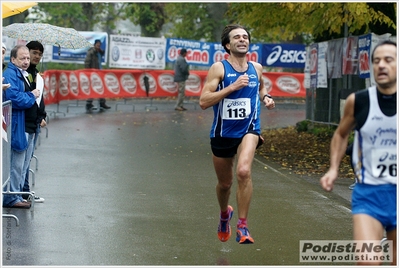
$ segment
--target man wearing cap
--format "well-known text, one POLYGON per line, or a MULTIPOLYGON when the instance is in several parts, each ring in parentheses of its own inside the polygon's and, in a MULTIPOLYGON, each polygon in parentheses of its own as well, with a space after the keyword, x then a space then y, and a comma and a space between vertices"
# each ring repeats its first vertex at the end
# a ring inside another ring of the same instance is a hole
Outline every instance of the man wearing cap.
POLYGON ((188 79, 189 75, 189 66, 186 61, 185 58, 187 54, 187 50, 184 48, 180 50, 180 54, 177 59, 174 66, 174 80, 178 85, 178 95, 177 102, 175 108, 175 110, 180 111, 184 111, 187 109, 183 107, 183 103, 185 95, 185 90, 186 80, 188 79))
MULTIPOLYGON (((30 60, 30 64, 27 70, 28 74, 28 79, 31 89, 39 89, 41 93, 40 96, 32 107, 25 110, 25 132, 27 133, 28 141, 28 147, 24 165, 25 174, 24 177, 25 178, 21 186, 21 192, 30 192, 29 177, 29 172, 30 162, 33 155, 38 136, 40 132, 40 128, 46 126, 46 114, 43 96, 44 85, 43 80, 36 67, 41 61, 44 51, 43 45, 37 41, 31 41, 25 45, 29 48, 30 60)), ((33 193, 35 203, 43 203, 45 199, 34 195, 34 191, 33 193)), ((29 200, 31 195, 27 194, 23 194, 22 197, 29 200)))
MULTIPOLYGON (((94 47, 91 47, 88 51, 84 62, 85 68, 90 69, 101 69, 101 58, 104 54, 104 52, 101 48, 101 40, 97 39, 96 39, 94 43, 94 47)), ((91 98, 86 101, 86 111, 89 112, 94 108, 93 103, 92 105, 93 99, 91 98)), ((105 98, 101 98, 99 99, 100 109, 109 109, 112 108, 108 106, 107 107, 105 98)))

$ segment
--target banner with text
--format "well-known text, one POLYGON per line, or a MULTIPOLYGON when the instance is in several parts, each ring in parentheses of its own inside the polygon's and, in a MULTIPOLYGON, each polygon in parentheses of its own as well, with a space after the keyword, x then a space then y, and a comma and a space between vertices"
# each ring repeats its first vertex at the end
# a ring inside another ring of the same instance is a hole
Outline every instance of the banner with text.
MULTIPOLYGON (((95 98, 135 98, 158 97, 170 97, 177 96, 177 85, 173 80, 174 75, 172 70, 153 70, 149 71, 137 70, 109 70, 83 69, 74 71, 62 70, 51 70, 45 71, 43 75, 44 81, 44 91, 43 95, 46 104, 58 103, 63 100, 69 100, 95 98)), ((304 74, 296 73, 263 73, 263 80, 268 92, 275 97, 297 97, 301 98, 305 97, 306 91, 304 85, 304 74)), ((206 78, 208 71, 196 71, 192 70, 190 74, 189 78, 186 82, 186 96, 191 97, 199 97, 206 78)))
POLYGON ((165 48, 166 38, 161 38, 139 37, 120 35, 110 35, 110 57, 109 66, 112 68, 145 69, 160 70, 165 69, 165 48))
MULTIPOLYGON (((225 51, 223 47, 220 43, 204 42, 192 40, 179 39, 173 38, 168 38, 166 45, 166 62, 170 63, 174 63, 178 56, 182 48, 187 49, 187 53, 186 60, 188 64, 198 66, 210 67, 214 63, 228 58, 229 54, 225 51)), ((261 63, 262 55, 262 44, 251 44, 249 50, 247 54, 247 58, 249 61, 253 61, 261 63)))
MULTIPOLYGON (((83 64, 86 57, 87 52, 89 48, 72 49, 62 48, 61 49, 57 46, 52 46, 52 62, 69 63, 76 63, 83 64)), ((108 48, 108 33, 104 32, 79 31, 79 33, 85 37, 88 41, 94 45, 95 40, 101 40, 101 49, 107 52, 108 48)), ((101 59, 102 65, 105 65, 107 62, 107 53, 104 54, 101 59)))
POLYGON ((273 67, 299 68, 304 68, 306 60, 306 52, 305 45, 299 44, 263 44, 263 56, 261 64, 264 66, 273 67))

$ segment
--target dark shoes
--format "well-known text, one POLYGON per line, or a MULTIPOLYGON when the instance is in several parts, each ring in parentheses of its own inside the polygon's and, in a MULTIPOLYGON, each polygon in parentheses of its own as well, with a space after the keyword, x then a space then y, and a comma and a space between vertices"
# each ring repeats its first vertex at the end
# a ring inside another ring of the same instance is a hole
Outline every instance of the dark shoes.
MULTIPOLYGON (((95 108, 93 104, 86 104, 86 112, 90 113, 91 112, 94 110, 97 110, 96 106, 95 108)), ((111 108, 112 107, 107 106, 104 102, 104 104, 100 104, 100 111, 103 110, 107 110, 111 108)))
POLYGON ((94 109, 94 105, 90 104, 86 104, 86 112, 90 112, 94 109))
POLYGON ((12 206, 2 206, 5 208, 16 208, 29 209, 31 207, 31 203, 26 201, 20 201, 22 202, 18 202, 12 206))
POLYGON ((186 111, 187 109, 183 107, 176 107, 175 110, 180 111, 186 111))
POLYGON ((112 108, 108 106, 104 103, 105 104, 101 104, 100 107, 102 109, 108 109, 112 108))

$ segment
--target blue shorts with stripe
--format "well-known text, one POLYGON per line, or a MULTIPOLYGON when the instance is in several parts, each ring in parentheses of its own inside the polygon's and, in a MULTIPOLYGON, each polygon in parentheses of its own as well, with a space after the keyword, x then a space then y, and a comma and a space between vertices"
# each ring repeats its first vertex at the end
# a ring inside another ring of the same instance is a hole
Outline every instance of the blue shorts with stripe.
POLYGON ((384 227, 386 231, 390 231, 396 229, 397 219, 397 185, 393 184, 373 185, 357 183, 353 191, 352 196, 352 214, 366 214, 378 220, 384 227))

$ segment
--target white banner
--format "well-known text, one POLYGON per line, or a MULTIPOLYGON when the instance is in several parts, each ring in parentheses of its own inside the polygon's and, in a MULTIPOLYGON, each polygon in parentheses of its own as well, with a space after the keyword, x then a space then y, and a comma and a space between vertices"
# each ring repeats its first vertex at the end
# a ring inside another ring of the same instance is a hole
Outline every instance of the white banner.
POLYGON ((317 88, 327 88, 327 69, 326 52, 328 48, 328 41, 324 42, 318 43, 318 55, 317 60, 318 58, 317 69, 317 88))
POLYGON ((110 52, 109 67, 113 68, 134 69, 144 69, 161 70, 165 69, 165 61, 166 39, 162 38, 136 37, 123 35, 110 35, 110 52))

